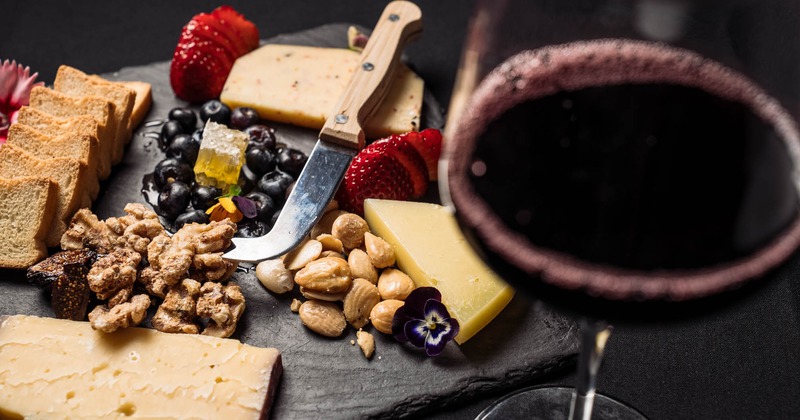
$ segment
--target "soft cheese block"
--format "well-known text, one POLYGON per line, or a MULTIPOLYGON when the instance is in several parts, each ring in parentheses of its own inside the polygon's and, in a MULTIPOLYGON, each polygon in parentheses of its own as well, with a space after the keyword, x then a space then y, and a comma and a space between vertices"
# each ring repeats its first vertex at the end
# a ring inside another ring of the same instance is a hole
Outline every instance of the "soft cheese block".
POLYGON ((514 290, 497 276, 477 255, 459 229, 450 211, 436 204, 401 201, 369 199, 364 202, 365 217, 372 231, 394 246, 398 267, 409 275, 417 286, 434 286, 442 293, 442 300, 450 312, 460 323, 460 333, 454 340, 462 345, 491 321, 504 308, 514 295, 514 290))
MULTIPOLYGON (((338 102, 354 72, 359 66, 360 54, 355 51, 344 49, 268 44, 236 60, 219 98, 230 107, 247 106, 256 109, 262 118, 316 129, 320 129, 338 102)), ((366 124, 365 131, 368 139, 375 139, 389 135, 419 130, 424 84, 423 80, 404 65, 400 65, 396 71, 389 91, 380 107, 366 124)))
POLYGON ((130 328, 107 334, 92 330, 88 323, 17 315, 0 318, 0 418, 205 418, 220 419, 267 418, 282 370, 280 353, 275 349, 253 347, 234 340, 196 335, 167 334, 144 328, 130 328))

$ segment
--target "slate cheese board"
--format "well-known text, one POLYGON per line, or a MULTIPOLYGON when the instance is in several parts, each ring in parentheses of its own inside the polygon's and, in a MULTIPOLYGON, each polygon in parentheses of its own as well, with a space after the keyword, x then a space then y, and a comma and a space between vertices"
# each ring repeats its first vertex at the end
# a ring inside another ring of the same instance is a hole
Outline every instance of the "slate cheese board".
MULTIPOLYGON (((234 274, 247 299, 247 309, 234 337, 248 344, 279 349, 283 355, 284 372, 271 415, 275 419, 340 418, 393 418, 422 415, 467 402, 480 394, 497 392, 536 382, 536 378, 558 369, 572 369, 577 351, 577 328, 575 323, 518 294, 494 321, 464 345, 449 344, 440 356, 430 359, 422 351, 375 331, 376 351, 371 361, 364 358, 357 346, 351 344, 356 332, 351 327, 338 339, 326 339, 305 328, 289 307, 291 300, 300 295, 297 291, 284 295, 273 295, 259 283, 253 272, 245 269, 234 274)), ((124 158, 106 182, 93 208, 100 218, 122 215, 125 204, 131 202, 146 203, 141 193, 143 177, 165 156, 158 146, 157 133, 169 110, 187 104, 175 98, 169 83, 169 60, 142 66, 125 68, 103 76, 113 80, 139 80, 151 83, 153 88, 153 105, 142 126, 138 128, 124 158)), ((48 294, 26 283, 23 271, 0 271, 0 315, 24 314, 53 317, 48 294)), ((263 42, 346 48, 346 24, 331 24, 296 33, 283 35, 263 42)), ((311 130, 275 124, 278 140, 308 153, 313 146, 317 133, 311 130)), ((443 113, 432 94, 425 92, 423 126, 440 128, 443 124, 443 113)), ((429 199, 436 200, 434 187, 429 199)))

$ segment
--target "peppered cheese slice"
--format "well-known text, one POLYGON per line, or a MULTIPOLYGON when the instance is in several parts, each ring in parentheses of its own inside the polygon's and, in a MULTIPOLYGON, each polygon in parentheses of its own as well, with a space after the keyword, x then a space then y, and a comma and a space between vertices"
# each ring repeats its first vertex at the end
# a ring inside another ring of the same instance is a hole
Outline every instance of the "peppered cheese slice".
POLYGON ((275 349, 253 347, 234 340, 195 335, 166 334, 150 329, 130 328, 107 334, 92 330, 88 323, 17 315, 0 319, 0 418, 174 418, 212 418, 217 419, 266 418, 282 369, 280 353, 275 349))
POLYGON ((467 242, 451 213, 445 208, 436 204, 387 200, 369 199, 364 202, 365 217, 372 231, 394 246, 398 267, 409 275, 417 286, 434 286, 441 292, 443 301, 451 315, 459 321, 460 331, 454 340, 462 345, 491 321, 504 308, 514 295, 514 290, 497 276, 477 255, 467 242))
MULTIPOLYGON (((318 129, 322 127, 327 117, 334 109, 359 63, 360 53, 351 50, 343 49, 268 44, 237 59, 230 73, 220 96, 221 101, 232 107, 247 106, 256 109, 264 119, 318 129)), ((419 129, 424 84, 423 80, 405 65, 401 65, 396 72, 387 96, 365 127, 367 138, 372 139, 419 129)))

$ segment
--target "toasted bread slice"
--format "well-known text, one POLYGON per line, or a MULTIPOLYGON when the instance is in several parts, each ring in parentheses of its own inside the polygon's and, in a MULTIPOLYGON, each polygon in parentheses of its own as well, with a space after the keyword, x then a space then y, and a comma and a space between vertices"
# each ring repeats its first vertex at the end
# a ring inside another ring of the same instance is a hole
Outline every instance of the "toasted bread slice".
POLYGON ((132 131, 141 124, 148 113, 152 105, 152 89, 151 84, 139 81, 131 81, 127 82, 117 82, 136 92, 136 97, 130 121, 130 127, 132 131))
POLYGON ((7 144, 12 144, 41 159, 45 159, 65 157, 79 160, 82 165, 83 176, 87 181, 87 192, 92 200, 96 199, 100 189, 97 173, 97 144, 88 136, 66 132, 58 136, 49 136, 27 125, 16 123, 11 125, 8 133, 7 144))
POLYGON ((20 269, 29 267, 44 258, 47 254, 45 239, 52 223, 57 207, 57 185, 48 178, 42 177, 21 177, 14 179, 0 178, 0 229, 3 233, 0 237, 0 267, 20 269))
POLYGON ((152 105, 152 85, 149 83, 141 81, 109 81, 97 75, 91 75, 90 77, 98 81, 104 81, 121 85, 130 89, 136 93, 133 109, 130 120, 129 128, 132 131, 141 124, 148 113, 152 105))
POLYGON ((55 116, 63 118, 89 114, 98 124, 100 156, 111 163, 114 150, 116 131, 116 121, 113 117, 115 106, 110 102, 98 96, 89 96, 80 98, 70 96, 60 92, 40 86, 31 89, 30 98, 30 106, 55 116))
POLYGON ((77 136, 88 136, 93 144, 89 147, 96 150, 95 156, 97 160, 97 176, 101 179, 105 179, 109 176, 111 168, 110 160, 104 159, 101 153, 98 138, 98 124, 91 116, 85 115, 63 118, 57 117, 37 109, 27 106, 23 106, 19 111, 17 115, 18 118, 17 123, 23 124, 31 127, 49 136, 59 136, 66 133, 77 136))
POLYGON ((98 80, 70 66, 60 65, 53 85, 55 90, 75 97, 98 96, 106 99, 114 104, 114 117, 117 127, 114 150, 112 157, 112 164, 120 162, 124 154, 125 146, 131 137, 130 118, 135 100, 135 92, 126 87, 103 80, 98 80))
POLYGON ((86 180, 82 177, 81 164, 77 159, 67 158, 59 158, 42 160, 13 145, 5 144, 0 150, 0 178, 16 178, 30 176, 44 176, 56 182, 58 195, 57 207, 51 228, 45 240, 47 246, 58 246, 72 216, 77 210, 89 200, 86 190, 86 180))
MULTIPOLYGON (((122 82, 114 82, 134 91, 136 94, 133 110, 131 114, 130 123, 129 127, 132 131, 141 124, 148 113, 152 105, 152 88, 150 83, 139 81, 124 81, 122 82)), ((92 76, 96 78, 100 76, 92 76)))

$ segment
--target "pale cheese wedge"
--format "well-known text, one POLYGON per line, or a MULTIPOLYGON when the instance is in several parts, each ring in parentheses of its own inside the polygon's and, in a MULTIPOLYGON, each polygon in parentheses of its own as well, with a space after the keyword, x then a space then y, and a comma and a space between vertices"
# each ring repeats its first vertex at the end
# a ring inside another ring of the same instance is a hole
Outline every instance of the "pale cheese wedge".
POLYGON ((87 322, 80 322, 18 315, 0 318, 0 418, 64 419, 165 418, 220 419, 254 419, 267 418, 282 370, 281 356, 278 350, 245 345, 236 340, 189 334, 168 334, 144 328, 129 328, 108 334, 93 330, 87 322))
POLYGON ((466 342, 498 315, 514 295, 514 290, 494 273, 477 255, 460 231, 452 214, 445 208, 435 204, 387 200, 369 199, 364 202, 365 218, 373 232, 394 246, 398 267, 413 279, 417 287, 426 286, 436 287, 442 293, 442 299, 450 314, 460 322, 460 331, 454 340, 460 344, 466 342))
MULTIPOLYGON (((360 54, 351 50, 343 49, 268 44, 236 60, 220 96, 221 101, 231 107, 247 106, 256 109, 264 119, 317 129, 321 128, 329 114, 333 111, 346 86, 359 64, 360 54)), ((397 70, 388 93, 380 107, 366 124, 365 131, 368 139, 374 139, 396 134, 419 130, 424 84, 423 80, 406 66, 402 64, 397 70)))

